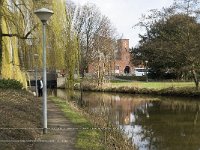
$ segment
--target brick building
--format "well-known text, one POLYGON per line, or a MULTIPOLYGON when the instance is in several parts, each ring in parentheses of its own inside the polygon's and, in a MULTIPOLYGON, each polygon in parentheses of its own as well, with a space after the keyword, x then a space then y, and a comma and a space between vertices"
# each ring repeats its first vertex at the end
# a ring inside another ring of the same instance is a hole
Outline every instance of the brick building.
POLYGON ((115 55, 116 56, 115 59, 115 74, 120 75, 129 74, 133 74, 133 67, 134 67, 132 63, 131 62, 131 56, 129 48, 129 39, 119 39, 117 42, 118 48, 115 55))
POLYGON ((131 62, 131 56, 129 48, 129 39, 120 39, 118 40, 117 41, 117 48, 114 55, 115 55, 113 60, 106 60, 105 58, 101 58, 101 61, 91 63, 88 67, 88 73, 91 74, 100 74, 100 70, 103 70, 103 73, 106 75, 132 75, 134 71, 134 67, 132 63, 131 62))

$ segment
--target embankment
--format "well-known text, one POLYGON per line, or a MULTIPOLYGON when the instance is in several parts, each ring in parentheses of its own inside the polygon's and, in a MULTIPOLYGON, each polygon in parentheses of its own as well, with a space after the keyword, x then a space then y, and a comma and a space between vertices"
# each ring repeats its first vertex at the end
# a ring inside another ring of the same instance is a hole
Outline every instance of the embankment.
MULTIPOLYGON (((183 87, 172 87, 160 89, 143 88, 123 86, 116 87, 110 86, 96 86, 89 84, 85 84, 81 86, 83 91, 87 91, 102 92, 108 92, 121 93, 138 94, 144 94, 155 95, 168 96, 172 96, 189 97, 200 97, 200 90, 197 90, 194 88, 187 87, 189 88, 183 87)), ((80 90, 80 88, 75 88, 78 89, 80 90)))
POLYGON ((4 89, 0 89, 0 122, 0 148, 3 150, 9 150, 13 149, 20 150, 31 149, 33 145, 32 141, 36 139, 40 134, 40 131, 37 129, 41 127, 41 117, 40 100, 35 98, 33 95, 24 90, 4 89))

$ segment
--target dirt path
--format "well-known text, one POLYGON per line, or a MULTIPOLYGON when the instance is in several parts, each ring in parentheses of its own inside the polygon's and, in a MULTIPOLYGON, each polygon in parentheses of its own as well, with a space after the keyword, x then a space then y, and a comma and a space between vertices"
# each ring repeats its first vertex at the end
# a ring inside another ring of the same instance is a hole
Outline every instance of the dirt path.
POLYGON ((35 143, 34 150, 76 150, 74 144, 75 146, 76 134, 76 130, 73 130, 74 127, 73 124, 68 121, 64 115, 54 103, 49 100, 48 101, 48 129, 48 133, 44 135, 42 135, 41 140, 41 142, 39 142, 35 143))

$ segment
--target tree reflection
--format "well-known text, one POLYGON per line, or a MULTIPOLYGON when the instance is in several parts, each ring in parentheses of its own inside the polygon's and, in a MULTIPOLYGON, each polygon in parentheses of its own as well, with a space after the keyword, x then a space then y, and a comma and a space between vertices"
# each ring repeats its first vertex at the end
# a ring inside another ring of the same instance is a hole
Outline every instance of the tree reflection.
POLYGON ((198 120, 199 104, 193 103, 193 105, 190 103, 186 103, 182 101, 176 101, 172 102, 173 100, 171 101, 153 101, 151 102, 152 106, 148 108, 149 115, 149 119, 140 109, 136 109, 135 112, 138 116, 138 118, 135 123, 139 125, 141 125, 142 129, 143 129, 141 135, 143 135, 142 140, 144 140, 148 139, 147 149, 198 149, 200 146, 198 143, 200 137, 199 134, 199 126, 200 124, 198 120))
POLYGON ((122 128, 138 147, 143 150, 161 150, 165 149, 176 150, 182 149, 180 150, 196 150, 200 148, 200 142, 199 144, 200 134, 200 125, 199 116, 200 106, 200 102, 194 100, 186 99, 180 99, 169 97, 170 98, 158 97, 151 97, 122 94, 110 94, 94 93, 84 92, 82 96, 85 106, 88 111, 92 112, 97 115, 102 116, 106 118, 113 124, 117 125, 122 128))

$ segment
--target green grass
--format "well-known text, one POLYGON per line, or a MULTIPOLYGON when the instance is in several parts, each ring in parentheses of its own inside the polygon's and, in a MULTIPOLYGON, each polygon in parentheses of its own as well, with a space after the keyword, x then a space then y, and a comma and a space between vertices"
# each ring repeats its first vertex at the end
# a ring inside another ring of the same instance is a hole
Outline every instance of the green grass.
POLYGON ((153 89, 162 89, 172 87, 177 88, 179 87, 184 88, 182 87, 187 88, 185 87, 190 88, 191 86, 191 88, 195 87, 194 82, 143 82, 136 81, 132 82, 127 82, 111 83, 111 86, 115 87, 119 87, 123 86, 132 87, 144 88, 153 89))
MULTIPOLYGON (((68 102, 66 100, 55 97, 50 97, 50 101, 51 99, 64 113, 67 119, 68 118, 76 127, 81 128, 91 128, 93 127, 91 123, 82 115, 80 111, 77 110, 68 102)), ((76 144, 76 148, 84 150, 93 149, 97 150, 101 150, 103 149, 103 145, 100 142, 101 137, 101 133, 96 130, 78 130, 77 140, 76 144)))

